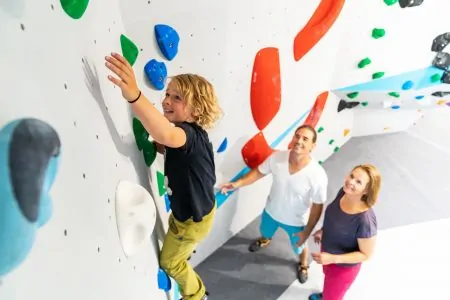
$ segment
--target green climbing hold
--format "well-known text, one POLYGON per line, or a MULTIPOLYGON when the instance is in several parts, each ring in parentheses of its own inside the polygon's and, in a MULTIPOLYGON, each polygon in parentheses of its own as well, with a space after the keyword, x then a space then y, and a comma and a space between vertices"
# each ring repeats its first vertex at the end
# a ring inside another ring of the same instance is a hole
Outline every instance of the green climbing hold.
POLYGON ((358 68, 363 68, 371 63, 371 62, 370 58, 367 57, 363 59, 358 63, 358 68))
POLYGON ((318 163, 321 165, 323 165, 323 161, 319 160, 318 163))
POLYGON ((333 139, 332 138, 329 142, 329 145, 332 145, 333 144, 335 140, 333 139))
POLYGON ((74 19, 79 19, 82 17, 86 10, 89 3, 89 0, 60 0, 60 3, 63 9, 67 15, 74 19))
POLYGON ((398 2, 398 0, 384 0, 385 4, 389 6, 390 6, 398 2))
POLYGON ((399 98, 400 96, 401 95, 397 92, 390 92, 387 94, 393 97, 399 98))
POLYGON ((437 82, 441 80, 441 74, 440 76, 437 72, 436 74, 432 75, 430 79, 432 82, 437 82))
POLYGON ((383 72, 377 72, 372 74, 372 79, 378 79, 384 76, 385 73, 383 72))
POLYGON ((323 127, 319 127, 318 132, 319 133, 320 133, 325 129, 323 127))
POLYGON ((385 30, 381 28, 374 28, 372 31, 372 36, 374 39, 378 39, 384 36, 385 34, 385 30))
POLYGON ((148 141, 149 135, 149 134, 145 129, 140 120, 135 117, 133 119, 133 131, 135 138, 136 143, 139 150, 141 150, 143 149, 143 145, 145 141, 148 141))
POLYGON ((351 99, 356 98, 359 94, 359 92, 353 92, 348 94, 347 93, 347 97, 351 99))
POLYGON ((147 139, 143 145, 143 154, 145 163, 147 167, 150 167, 152 165, 156 158, 157 154, 157 149, 155 143, 149 141, 147 139))
POLYGON ((165 178, 164 174, 158 171, 156 171, 157 177, 157 181, 159 196, 163 196, 166 192, 166 188, 164 182, 165 178))
POLYGON ((123 56, 127 59, 131 66, 136 62, 139 52, 138 48, 129 38, 122 34, 121 33, 120 39, 122 52, 123 56))
POLYGON ((368 102, 362 102, 361 105, 365 107, 368 105, 368 102))
POLYGON ((339 151, 341 149, 339 147, 335 147, 334 150, 335 153, 339 151))

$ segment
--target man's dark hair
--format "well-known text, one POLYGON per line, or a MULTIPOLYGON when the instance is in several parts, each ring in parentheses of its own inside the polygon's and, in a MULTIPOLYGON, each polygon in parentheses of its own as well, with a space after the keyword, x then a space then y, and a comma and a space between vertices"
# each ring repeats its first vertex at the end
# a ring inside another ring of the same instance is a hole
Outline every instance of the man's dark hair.
POLYGON ((307 129, 310 130, 313 134, 313 143, 316 143, 317 137, 317 133, 315 129, 315 128, 310 125, 308 125, 304 124, 304 125, 299 126, 295 131, 296 134, 299 130, 303 129, 307 129))

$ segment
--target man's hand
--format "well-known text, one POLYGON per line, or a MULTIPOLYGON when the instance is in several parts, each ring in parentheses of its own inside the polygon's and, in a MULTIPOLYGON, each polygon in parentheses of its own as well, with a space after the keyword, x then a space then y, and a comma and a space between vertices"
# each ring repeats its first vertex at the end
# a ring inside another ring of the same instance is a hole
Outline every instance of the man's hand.
POLYGON ((233 190, 237 188, 237 187, 236 183, 232 182, 228 182, 230 183, 226 183, 222 185, 221 186, 221 193, 225 195, 227 195, 228 192, 233 190))

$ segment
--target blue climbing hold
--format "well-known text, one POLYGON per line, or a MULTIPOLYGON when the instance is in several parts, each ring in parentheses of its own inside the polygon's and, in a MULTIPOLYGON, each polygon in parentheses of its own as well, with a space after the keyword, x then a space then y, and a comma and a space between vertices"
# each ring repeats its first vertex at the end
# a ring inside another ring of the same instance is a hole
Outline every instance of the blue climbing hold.
POLYGON ((32 118, 26 118, 12 121, 4 126, 0 131, 0 218, 1 222, 0 229, 0 277, 7 274, 22 264, 30 252, 35 241, 38 229, 48 222, 52 214, 52 203, 49 193, 56 176, 60 159, 61 143, 59 136, 53 127, 45 122, 32 118))
POLYGON ((167 25, 159 24, 154 27, 157 43, 162 53, 169 61, 173 59, 177 54, 178 52, 178 47, 180 39, 178 34, 175 29, 167 25))
POLYGON ((404 90, 408 90, 412 88, 414 84, 413 81, 409 80, 407 81, 402 85, 402 89, 404 90))
POLYGON ((166 79, 167 77, 167 69, 164 63, 163 62, 159 62, 155 59, 151 59, 144 67, 144 71, 149 81, 154 87, 154 88, 158 90, 162 90, 164 88, 166 79))
POLYGON ((218 148, 217 153, 220 153, 225 151, 227 147, 227 138, 224 138, 224 139, 218 148))
POLYGON ((163 290, 167 292, 168 291, 171 289, 171 280, 167 273, 163 270, 160 268, 159 268, 157 277, 158 283, 158 288, 163 290))
POLYGON ((415 97, 417 100, 420 100, 424 98, 424 96, 423 95, 420 95, 415 97))
POLYGON ((398 105, 393 105, 391 108, 395 110, 400 108, 400 106, 398 105))
POLYGON ((171 210, 170 207, 170 202, 167 192, 164 196, 165 202, 166 212, 169 212, 171 210))

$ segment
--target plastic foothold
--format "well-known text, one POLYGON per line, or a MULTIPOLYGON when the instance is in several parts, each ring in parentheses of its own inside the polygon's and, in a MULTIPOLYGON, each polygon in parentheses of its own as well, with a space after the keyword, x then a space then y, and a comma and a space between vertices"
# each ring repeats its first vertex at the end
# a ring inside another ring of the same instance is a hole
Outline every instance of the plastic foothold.
POLYGON ((329 141, 329 145, 332 145, 335 141, 336 140, 332 139, 329 141))
POLYGON ((437 106, 438 105, 442 105, 446 103, 448 101, 444 100, 440 100, 436 101, 437 106))
POLYGON ((450 84, 450 73, 447 71, 445 71, 442 76, 441 78, 441 82, 446 84, 450 84))
POLYGON ((435 92, 434 93, 433 91, 432 96, 439 97, 443 97, 449 95, 450 95, 450 91, 437 91, 435 92))
POLYGON ((84 14, 88 6, 89 2, 89 0, 60 0, 60 3, 63 9, 67 15, 74 19, 80 19, 84 14))
POLYGON ((424 98, 424 96, 423 95, 420 95, 415 97, 417 100, 420 100, 424 98))
POLYGON ((365 107, 368 106, 368 102, 362 102, 361 105, 365 107))
POLYGON ((363 68, 371 63, 371 62, 370 58, 367 57, 363 59, 358 63, 358 68, 363 68))
POLYGON ((159 196, 161 196, 165 194, 166 193, 165 178, 164 174, 158 171, 156 171, 157 175, 157 181, 159 196))
POLYGON ((171 60, 177 55, 180 38, 176 30, 169 25, 161 24, 157 24, 154 28, 157 43, 162 53, 166 59, 171 60))
POLYGON ((321 127, 318 129, 318 133, 321 133, 324 129, 325 128, 321 127))
POLYGON ((385 30, 381 28, 374 28, 372 31, 372 36, 374 39, 378 39, 384 36, 385 36, 385 30))
POLYGON ((390 6, 398 2, 398 0, 384 0, 384 3, 389 6, 390 6))
POLYGON ((449 67, 450 63, 450 54, 445 52, 438 52, 435 57, 432 63, 432 65, 436 67, 437 68, 445 70, 449 67))
POLYGON ((163 62, 159 62, 155 59, 151 59, 145 66, 144 69, 145 75, 146 73, 147 78, 154 88, 158 90, 162 90, 164 88, 166 79, 167 77, 167 70, 166 66, 163 62))
POLYGON ((402 85, 402 89, 404 90, 408 90, 412 88, 414 84, 413 81, 409 80, 407 81, 402 85))
POLYGON ((388 95, 394 97, 399 98, 400 96, 401 95, 397 92, 389 92, 388 95))
POLYGON ((383 72, 377 72, 372 74, 372 79, 378 79, 384 76, 385 73, 383 72))
POLYGON ((120 40, 122 52, 122 53, 125 58, 129 62, 131 66, 133 66, 137 59, 139 52, 138 48, 129 38, 122 34, 121 33, 120 40))
POLYGON ((143 145, 146 140, 148 140, 149 136, 149 134, 145 129, 140 120, 135 117, 133 119, 133 123, 132 128, 133 126, 133 132, 135 137, 135 141, 137 146, 140 151, 143 149, 143 145))
POLYGON ((227 147, 227 138, 224 138, 224 139, 218 148, 217 153, 220 153, 225 151, 227 147))
POLYGON ((50 191, 57 175, 61 153, 61 141, 57 132, 49 123, 33 118, 25 118, 8 122, 0 131, 0 218, 1 222, 0 229, 0 278, 15 269, 24 262, 32 249, 38 230, 50 220, 53 212, 53 208, 50 191))
POLYGON ((168 194, 166 193, 164 196, 166 211, 167 212, 169 212, 171 210, 170 201, 168 194))
POLYGON ((383 130, 385 131, 387 131, 391 128, 387 127, 384 127, 383 130))
POLYGON ((395 110, 399 109, 401 107, 398 105, 393 105, 391 108, 395 110))
POLYGON ((338 105, 338 107, 337 111, 340 112, 345 109, 351 109, 359 105, 361 103, 355 101, 349 102, 341 99, 338 105))
POLYGON ((319 160, 318 163, 321 165, 323 165, 323 161, 319 160))
POLYGON ((259 166, 263 162, 272 154, 274 150, 269 146, 262 132, 259 132, 251 139, 244 145, 241 151, 244 161, 249 168, 255 168, 259 166))
POLYGON ((437 82, 441 80, 441 75, 436 73, 437 74, 433 74, 430 78, 430 81, 433 82, 437 82))
POLYGON ((352 99, 356 98, 359 94, 359 92, 351 92, 353 93, 348 93, 347 96, 348 98, 352 99))
POLYGON ((158 288, 167 292, 167 291, 171 290, 171 282, 170 278, 166 272, 160 268, 159 268, 157 277, 158 283, 158 288))
POLYGON ((339 151, 340 149, 338 146, 334 148, 334 151, 335 153, 339 151))
POLYGON ((143 149, 143 155, 146 166, 149 167, 151 166, 156 158, 157 153, 157 149, 155 143, 147 140, 147 141, 144 142, 143 149))
POLYGON ((450 43, 450 32, 446 32, 435 37, 432 43, 432 45, 431 50, 434 52, 439 52, 443 51, 446 46, 450 43))
POLYGON ((399 0, 399 4, 401 8, 403 8, 419 6, 425 1, 423 0, 399 0))
POLYGON ((348 129, 344 129, 343 135, 344 135, 345 138, 350 132, 350 130, 348 129))
POLYGON ((450 101, 445 104, 450 107, 450 101))

